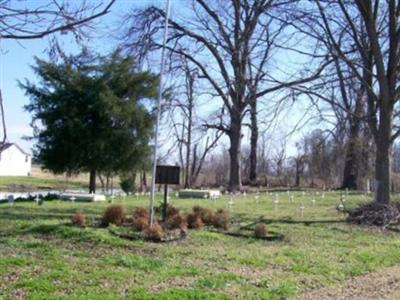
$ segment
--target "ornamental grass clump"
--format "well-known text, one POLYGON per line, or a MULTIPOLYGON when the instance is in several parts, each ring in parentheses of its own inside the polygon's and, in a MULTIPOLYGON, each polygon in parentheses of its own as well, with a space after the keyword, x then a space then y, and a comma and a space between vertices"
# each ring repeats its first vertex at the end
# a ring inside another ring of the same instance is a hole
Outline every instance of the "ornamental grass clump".
POLYGON ((148 219, 146 218, 140 217, 142 218, 135 218, 132 223, 135 230, 140 231, 144 230, 148 225, 148 219))
POLYGON ((187 218, 183 215, 181 213, 177 213, 167 218, 167 220, 166 225, 168 229, 177 229, 186 230, 188 226, 187 222, 187 218))
POLYGON ((267 226, 265 224, 261 223, 259 224, 257 224, 255 228, 254 233, 257 238, 262 238, 267 236, 268 232, 267 226))
POLYGON ((203 227, 204 225, 204 224, 201 218, 198 214, 194 213, 191 213, 187 215, 187 225, 189 229, 199 229, 203 227))
POLYGON ((171 205, 168 205, 167 208, 167 219, 172 217, 178 214, 179 214, 179 209, 178 209, 171 205))
POLYGON ((110 224, 120 226, 123 224, 124 218, 124 208, 120 205, 112 205, 105 209, 105 211, 102 220, 102 224, 106 226, 110 224))
POLYGON ((227 211, 223 209, 218 209, 214 216, 214 219, 213 224, 216 228, 220 228, 226 230, 228 229, 230 221, 230 217, 228 212, 227 211))
POLYGON ((133 226, 136 230, 141 231, 145 229, 148 225, 148 211, 146 208, 142 207, 138 207, 134 210, 133 214, 132 219, 133 226))
POLYGON ((82 227, 84 227, 86 223, 86 217, 84 213, 80 212, 76 212, 71 218, 71 221, 72 225, 82 227))
POLYGON ((144 234, 147 239, 158 242, 163 240, 165 233, 163 229, 163 228, 157 223, 152 224, 154 225, 148 226, 144 229, 144 234))
POLYGON ((133 219, 138 218, 146 218, 147 220, 148 216, 148 210, 146 208, 142 207, 138 207, 134 210, 133 215, 133 219))
POLYGON ((214 217, 215 217, 214 213, 211 209, 205 208, 198 206, 194 206, 193 209, 193 213, 199 216, 204 224, 208 225, 212 225, 214 221, 214 217))

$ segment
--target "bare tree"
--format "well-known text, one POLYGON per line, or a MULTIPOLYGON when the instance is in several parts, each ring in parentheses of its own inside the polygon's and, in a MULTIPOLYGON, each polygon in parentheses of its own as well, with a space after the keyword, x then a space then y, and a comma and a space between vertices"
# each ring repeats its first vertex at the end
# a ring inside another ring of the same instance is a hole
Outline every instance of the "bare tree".
MULTIPOLYGON (((331 52, 333 63, 331 68, 327 68, 327 72, 321 76, 321 80, 316 84, 305 89, 301 87, 294 87, 293 90, 300 91, 312 99, 319 108, 320 117, 320 122, 330 122, 335 129, 329 133, 334 135, 339 145, 345 143, 346 153, 342 179, 341 188, 357 189, 360 181, 359 175, 360 163, 360 154, 363 150, 364 142, 366 135, 362 135, 366 119, 366 111, 365 90, 351 71, 346 64, 340 62, 333 52, 331 52), (325 112, 321 109, 321 103, 317 100, 321 100, 328 104, 328 117, 324 116, 325 112)), ((327 50, 332 51, 332 49, 327 50)))
POLYGON ((198 151, 198 143, 195 144, 193 148, 193 159, 191 167, 191 176, 190 174, 191 182, 190 180, 191 185, 196 183, 198 180, 199 175, 202 170, 206 158, 208 154, 212 152, 216 147, 218 142, 222 135, 222 132, 221 132, 216 131, 213 137, 208 136, 206 137, 206 141, 204 146, 200 153, 201 153, 199 156, 198 151))
POLYGON ((377 148, 375 162, 375 201, 379 203, 390 203, 390 160, 392 143, 400 134, 400 130, 396 123, 398 114, 398 105, 400 89, 398 80, 400 73, 399 65, 400 59, 400 42, 398 18, 400 9, 400 2, 393 0, 383 1, 357 0, 353 3, 340 1, 329 1, 325 4, 320 1, 316 1, 322 24, 327 33, 328 41, 336 51, 336 55, 350 67, 367 93, 368 109, 368 123, 375 140, 377 148), (340 14, 341 22, 338 26, 347 28, 348 43, 342 43, 341 37, 336 35, 338 24, 331 15, 334 9, 340 14), (361 64, 352 58, 355 51, 362 60, 361 64))
POLYGON ((313 53, 323 57, 326 53, 326 48, 331 49, 330 53, 343 65, 347 66, 365 94, 364 99, 366 103, 366 119, 376 145, 375 170, 375 203, 386 204, 390 202, 390 164, 392 143, 400 135, 399 118, 399 74, 400 51, 399 20, 400 2, 393 0, 382 1, 362 0, 351 1, 331 0, 316 0, 307 4, 303 12, 295 20, 301 24, 293 25, 301 32, 307 34, 315 39, 317 47, 324 50, 313 53))
POLYGON ((287 149, 287 139, 283 137, 278 141, 278 142, 275 147, 273 152, 272 157, 275 167, 275 173, 277 177, 278 181, 280 185, 283 184, 283 180, 284 170, 285 165, 284 165, 287 158, 286 147, 287 149))
POLYGON ((31 2, 24 7, 20 2, 17 6, 14 1, 6 0, 0 0, 0 39, 26 40, 42 38, 51 34, 59 32, 72 32, 75 34, 83 34, 83 29, 90 26, 89 22, 108 13, 116 0, 110 0, 105 4, 101 2, 94 5, 85 0, 77 2, 67 1, 52 0, 37 2, 31 2))
MULTIPOLYGON (((248 106, 264 96, 277 90, 307 81, 318 76, 321 70, 310 76, 283 81, 273 78, 271 74, 266 71, 266 65, 270 58, 271 37, 272 29, 276 30, 275 34, 279 34, 279 28, 283 28, 283 22, 270 18, 279 9, 296 1, 261 0, 257 1, 241 1, 237 0, 210 2, 194 0, 191 6, 191 12, 182 17, 170 20, 171 34, 166 48, 173 54, 184 57, 199 69, 199 74, 208 84, 213 95, 222 101, 223 107, 220 114, 224 122, 213 123, 209 121, 208 127, 222 131, 228 136, 230 143, 230 164, 229 189, 235 191, 241 188, 241 163, 242 123, 248 106)), ((165 14, 161 9, 152 6, 142 10, 137 10, 130 14, 127 20, 135 20, 129 24, 123 46, 138 54, 139 58, 146 56, 151 52, 161 48, 158 38, 165 14)))
POLYGON ((174 88, 174 97, 169 105, 170 117, 174 131, 174 135, 177 142, 172 146, 177 148, 178 152, 178 157, 182 170, 184 181, 184 188, 189 188, 196 183, 207 155, 217 146, 218 141, 222 135, 221 131, 209 130, 203 125, 204 121, 200 119, 197 112, 199 104, 197 98, 203 94, 198 92, 197 84, 198 78, 198 69, 192 67, 186 58, 180 57, 181 60, 174 71, 174 75, 181 76, 184 82, 182 85, 176 85, 174 88), (215 131, 214 135, 209 131, 215 131))
POLYGON ((270 137, 265 129, 260 132, 261 142, 257 144, 258 150, 258 163, 257 165, 258 171, 257 173, 262 176, 264 186, 268 186, 268 174, 270 170, 270 151, 271 153, 270 144, 270 137))

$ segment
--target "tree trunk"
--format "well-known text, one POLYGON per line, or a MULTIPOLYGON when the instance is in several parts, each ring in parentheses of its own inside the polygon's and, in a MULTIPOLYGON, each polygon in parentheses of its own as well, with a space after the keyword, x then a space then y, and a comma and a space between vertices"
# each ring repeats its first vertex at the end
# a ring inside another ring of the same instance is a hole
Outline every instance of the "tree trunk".
POLYGON ((96 191, 96 170, 92 170, 90 171, 89 188, 89 193, 95 193, 96 191))
POLYGON ((197 144, 194 144, 192 157, 191 172, 190 170, 191 185, 195 185, 197 181, 196 169, 197 167, 197 144))
POLYGON ((298 187, 300 186, 300 176, 299 171, 296 167, 296 173, 295 182, 295 186, 298 187))
MULTIPOLYGON (((358 188, 357 184, 358 178, 358 156, 360 155, 360 151, 358 151, 359 145, 359 124, 353 124, 350 129, 349 138, 347 145, 346 155, 345 160, 345 164, 343 174, 342 189, 352 189, 356 190, 358 188)), ((358 123, 360 121, 355 121, 358 123)))
POLYGON ((106 193, 109 193, 110 189, 110 174, 108 173, 106 173, 106 193))
POLYGON ((299 160, 301 159, 296 159, 296 171, 295 182, 295 186, 298 187, 300 186, 300 181, 303 171, 303 169, 301 165, 303 163, 299 160))
POLYGON ((231 124, 229 132, 230 144, 229 155, 230 153, 230 163, 229 186, 229 191, 234 192, 242 190, 241 179, 241 141, 242 137, 241 128, 241 121, 240 114, 236 115, 232 114, 231 117, 231 124))
POLYGON ((250 184, 256 184, 257 176, 257 156, 258 134, 257 113, 257 107, 255 99, 254 101, 251 101, 250 108, 251 129, 250 148, 250 165, 249 178, 250 184))
POLYGON ((2 141, 2 146, 4 146, 7 140, 7 133, 5 120, 4 103, 2 95, 2 92, 0 88, 0 113, 2 121, 3 136, 2 141))
POLYGON ((102 187, 103 192, 105 192, 105 184, 102 176, 100 172, 98 175, 98 179, 99 178, 101 185, 101 189, 102 187))
POLYGON ((374 199, 376 202, 386 204, 390 202, 390 181, 391 183, 390 174, 391 144, 392 112, 392 110, 382 107, 380 112, 378 133, 375 137, 377 149, 376 149, 375 172, 375 192, 374 199))
POLYGON ((360 167, 359 163, 360 161, 359 157, 362 152, 360 140, 360 134, 362 118, 364 114, 364 88, 360 88, 357 94, 356 99, 355 107, 353 115, 349 114, 350 127, 349 138, 346 151, 345 166, 344 166, 342 186, 343 189, 356 189, 360 187, 358 187, 359 171, 360 167))
POLYGON ((147 191, 147 185, 146 170, 144 166, 143 165, 142 172, 140 181, 141 183, 141 191, 144 192, 142 191, 147 191))

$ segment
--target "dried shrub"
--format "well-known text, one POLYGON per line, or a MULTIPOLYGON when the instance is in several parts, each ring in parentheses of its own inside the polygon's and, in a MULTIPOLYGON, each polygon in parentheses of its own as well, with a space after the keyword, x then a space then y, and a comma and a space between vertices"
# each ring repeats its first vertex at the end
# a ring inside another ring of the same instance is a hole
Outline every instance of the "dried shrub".
POLYGON ((259 238, 266 237, 268 233, 268 230, 266 225, 262 223, 256 225, 254 233, 257 238, 259 238))
POLYGON ((145 229, 148 225, 148 211, 146 208, 142 207, 137 207, 134 211, 132 217, 132 222, 133 226, 136 230, 141 231, 145 229))
POLYGON ((199 206, 194 206, 192 209, 193 213, 197 215, 201 216, 202 210, 203 212, 203 207, 199 206))
POLYGON ((217 228, 221 228, 225 230, 227 230, 229 226, 230 221, 230 217, 228 212, 222 209, 219 209, 215 214, 213 220, 214 218, 213 225, 217 228))
POLYGON ((186 217, 179 213, 175 214, 170 217, 168 217, 167 222, 167 228, 170 229, 180 229, 184 230, 186 229, 188 225, 187 222, 186 217))
POLYGON ((366 225, 380 226, 384 227, 391 224, 395 224, 399 223, 400 219, 400 213, 399 209, 396 205, 392 204, 385 204, 374 202, 373 202, 360 206, 354 210, 348 211, 349 215, 347 221, 351 223, 366 225))
POLYGON ((201 213, 201 217, 203 222, 207 225, 212 225, 214 221, 215 216, 214 212, 210 209, 206 208, 204 208, 201 213))
POLYGON ((212 225, 214 221, 214 213, 211 209, 205 208, 198 206, 194 206, 193 209, 193 213, 199 216, 202 220, 204 224, 208 225, 212 225))
POLYGON ((71 221, 71 223, 76 226, 83 227, 85 226, 86 220, 86 215, 81 212, 77 212, 72 216, 71 221))
POLYGON ((168 219, 174 216, 179 214, 179 209, 178 209, 171 205, 168 205, 167 208, 167 219, 168 219))
POLYGON ((163 228, 157 223, 155 223, 151 226, 147 226, 145 230, 144 231, 145 237, 150 240, 156 241, 160 241, 164 238, 165 234, 163 228))
POLYGON ((139 219, 141 218, 148 219, 148 210, 146 208, 142 207, 138 207, 134 210, 133 215, 133 219, 139 219))
POLYGON ((133 221, 133 226, 136 230, 141 231, 145 229, 148 225, 148 219, 146 218, 141 217, 139 218, 134 218, 133 221))
POLYGON ((105 210, 102 221, 103 225, 108 226, 109 224, 113 224, 119 226, 123 224, 124 218, 124 210, 122 206, 120 205, 111 205, 105 210))
POLYGON ((187 215, 187 225, 189 229, 198 229, 203 227, 204 225, 204 224, 201 218, 198 214, 194 213, 192 213, 187 215))

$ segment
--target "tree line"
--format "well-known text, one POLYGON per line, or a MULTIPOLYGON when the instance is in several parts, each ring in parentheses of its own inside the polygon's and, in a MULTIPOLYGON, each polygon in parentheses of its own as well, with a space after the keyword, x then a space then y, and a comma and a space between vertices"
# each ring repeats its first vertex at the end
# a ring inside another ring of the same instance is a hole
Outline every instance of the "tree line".
MULTIPOLYGON (((199 78, 207 88, 216 107, 212 122, 204 122, 203 126, 223 133, 229 139, 229 190, 236 191, 242 189, 242 139, 244 126, 249 126, 251 130, 249 158, 249 181, 257 179, 257 151, 259 128, 259 106, 268 106, 271 97, 276 97, 277 92, 283 90, 282 103, 289 98, 305 97, 319 108, 329 105, 346 140, 342 187, 356 188, 359 159, 358 148, 365 146, 377 149, 373 154, 375 201, 387 204, 390 200, 390 163, 393 143, 399 134, 397 123, 399 54, 398 15, 400 4, 394 0, 384 1, 358 1, 348 2, 336 0, 296 1, 235 1, 213 2, 198 0, 190 3, 184 14, 170 20, 170 35, 167 47, 170 54, 171 70, 184 59, 199 73, 199 78), (304 64, 299 68, 293 67, 283 72, 276 71, 275 60, 282 62, 279 55, 293 55, 304 64), (359 143, 363 137, 371 137, 374 145, 359 143)), ((128 23, 123 46, 131 53, 135 53, 140 60, 161 48, 159 36, 165 13, 159 8, 152 6, 144 9, 135 10, 129 17, 132 22, 128 23)))
MULTIPOLYGON (((256 185, 260 179, 260 163, 267 164, 260 149, 262 130, 269 126, 284 107, 300 101, 306 101, 319 112, 319 122, 333 125, 327 128, 328 135, 317 131, 298 142, 298 155, 292 159, 296 178, 295 183, 299 183, 303 172, 316 175, 319 162, 318 151, 342 158, 340 188, 359 188, 362 177, 369 172, 374 178, 375 202, 390 203, 391 163, 395 140, 400 134, 397 120, 399 92, 399 19, 400 3, 394 0, 381 1, 299 0, 265 0, 255 1, 241 0, 219 1, 194 0, 184 3, 169 21, 169 34, 166 47, 169 74, 178 81, 171 84, 171 93, 163 105, 163 116, 172 116, 167 123, 167 132, 174 136, 173 148, 184 171, 184 186, 194 185, 217 145, 228 143, 227 188, 233 192, 241 190, 243 181, 256 185), (244 151, 244 130, 249 130, 249 147, 244 151), (368 155, 368 165, 362 158, 368 155), (201 108, 206 103, 208 109, 201 108)), ((154 69, 154 58, 161 49, 161 35, 166 16, 164 11, 156 6, 136 8, 126 14, 121 27, 118 47, 121 54, 130 56, 143 68, 154 69)), ((285 151, 274 151, 276 173, 281 172, 285 162, 285 151)), ((319 177, 329 176, 333 174, 318 174, 319 177)))

